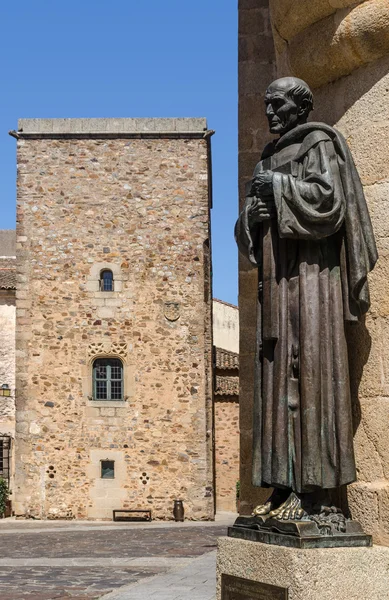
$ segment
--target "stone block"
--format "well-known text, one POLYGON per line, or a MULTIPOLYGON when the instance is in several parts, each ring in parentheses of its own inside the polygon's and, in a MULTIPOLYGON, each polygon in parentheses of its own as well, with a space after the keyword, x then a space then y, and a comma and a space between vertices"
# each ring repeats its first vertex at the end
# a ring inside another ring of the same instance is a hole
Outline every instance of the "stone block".
MULTIPOLYGON (((387 183, 389 179, 389 166, 388 164, 389 152, 386 146, 386 142, 389 134, 389 121, 387 118, 383 121, 377 122, 370 122, 368 133, 364 123, 360 122, 360 127, 354 127, 351 133, 346 138, 358 168, 362 182, 366 187, 377 183, 381 185, 387 183), (380 152, 377 152, 377 148, 380 148, 380 152)), ((381 207, 382 212, 381 217, 388 212, 385 203, 383 203, 381 207)), ((375 195, 377 196, 377 190, 375 195)))
POLYGON ((365 532, 373 536, 373 542, 382 545, 389 546, 389 530, 388 526, 389 510, 388 512, 389 485, 388 481, 383 479, 367 483, 359 481, 349 486, 347 492, 348 505, 353 519, 357 520, 362 526, 365 532))
POLYGON ((119 298, 107 298, 105 301, 105 306, 112 307, 121 307, 123 303, 121 299, 119 298))
POLYGON ((267 31, 268 23, 268 12, 266 8, 264 9, 258 8, 258 9, 247 11, 239 11, 239 32, 240 36, 245 35, 252 35, 257 37, 267 31))
POLYGON ((364 398, 384 395, 384 363, 385 359, 384 352, 383 327, 383 319, 371 317, 369 314, 366 319, 359 324, 354 325, 347 328, 347 335, 349 351, 350 375, 352 395, 364 398))
POLYGON ((217 558, 217 599, 221 600, 221 577, 222 573, 287 589, 289 600, 353 600, 370 599, 389 600, 389 548, 377 546, 370 548, 346 548, 302 550, 269 545, 224 537, 219 539, 217 558))
POLYGON ((18 131, 25 133, 37 132, 52 133, 53 131, 53 119, 18 119, 18 131))
POLYGON ((125 133, 169 133, 174 131, 183 133, 190 132, 202 132, 207 128, 206 118, 184 118, 180 119, 172 118, 92 118, 80 119, 59 118, 55 119, 20 119, 18 123, 18 131, 28 134, 52 133, 57 134, 85 134, 89 133, 94 134, 102 133, 106 134, 125 133))
MULTIPOLYGON (((287 54, 292 73, 308 82, 314 89, 351 73, 361 67, 388 54, 389 48, 389 16, 386 0, 369 0, 360 3, 351 9, 341 10, 311 25, 290 39, 287 49, 287 54)), ((292 13, 297 13, 295 8, 288 16, 287 22, 291 21, 292 13)), ((297 2, 294 7, 301 6, 297 2)))
POLYGON ((253 9, 257 9, 263 7, 268 7, 269 1, 270 0, 238 0, 239 11, 245 11, 245 10, 249 11, 253 9))
POLYGON ((85 285, 86 290, 92 292, 98 292, 99 290, 99 281, 95 280, 91 281, 87 281, 85 285))
MULTIPOLYGON (((108 306, 97 307, 97 316, 101 319, 115 318, 116 311, 115 308, 107 307, 108 306)), ((106 302, 105 300, 104 303, 106 302)))
POLYGON ((297 3, 292 0, 270 0, 271 14, 272 22, 282 38, 289 41, 299 33, 315 23, 335 13, 337 9, 349 7, 356 4, 355 0, 301 0, 297 3))
POLYGON ((207 122, 205 118, 175 118, 175 131, 180 132, 201 132, 207 130, 207 122))
POLYGON ((370 482, 384 478, 389 481, 389 447, 388 440, 389 408, 389 402, 388 398, 378 398, 360 399, 361 420, 356 433, 354 441, 356 453, 357 472, 359 481, 370 482))
POLYGON ((274 51, 274 42, 272 36, 267 34, 265 35, 250 35, 240 36, 238 42, 238 53, 240 62, 250 61, 261 55, 261 53, 269 54, 274 51))
POLYGON ((241 62, 239 68, 239 95, 254 94, 259 95, 264 93, 270 82, 274 79, 275 73, 275 69, 272 63, 257 64, 254 60, 249 62, 241 62))

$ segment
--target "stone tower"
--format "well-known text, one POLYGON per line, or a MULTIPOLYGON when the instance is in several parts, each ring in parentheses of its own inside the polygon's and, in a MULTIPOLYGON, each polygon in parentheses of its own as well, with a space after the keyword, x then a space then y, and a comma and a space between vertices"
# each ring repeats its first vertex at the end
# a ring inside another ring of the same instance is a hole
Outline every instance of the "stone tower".
POLYGON ((212 454, 212 358, 210 252, 210 138, 205 119, 28 119, 20 121, 17 136, 18 155, 16 381, 16 476, 14 502, 15 514, 48 518, 112 518, 112 509, 151 509, 155 518, 172 518, 173 499, 182 498, 188 519, 212 519, 214 514, 212 454))

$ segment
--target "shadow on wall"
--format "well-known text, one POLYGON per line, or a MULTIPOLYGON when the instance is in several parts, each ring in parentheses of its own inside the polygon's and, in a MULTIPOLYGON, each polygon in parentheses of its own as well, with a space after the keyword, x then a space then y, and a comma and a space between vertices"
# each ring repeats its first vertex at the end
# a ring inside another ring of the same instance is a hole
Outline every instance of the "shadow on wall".
MULTIPOLYGON (((385 57, 358 69, 350 76, 344 77, 320 88, 313 90, 314 94, 314 110, 311 114, 310 121, 322 121, 334 126, 342 119, 346 112, 388 74, 389 64, 389 58, 385 57)), ((370 119, 374 120, 373 106, 371 106, 371 113, 366 115, 366 119, 370 119)), ((378 111, 382 114, 382 110, 378 111)))
POLYGON ((346 323, 346 335, 348 348, 350 377, 350 385, 352 408, 353 429, 354 437, 361 421, 361 406, 359 398, 359 389, 363 374, 364 368, 369 358, 372 342, 370 334, 365 324, 365 317, 357 324, 351 323, 346 323))

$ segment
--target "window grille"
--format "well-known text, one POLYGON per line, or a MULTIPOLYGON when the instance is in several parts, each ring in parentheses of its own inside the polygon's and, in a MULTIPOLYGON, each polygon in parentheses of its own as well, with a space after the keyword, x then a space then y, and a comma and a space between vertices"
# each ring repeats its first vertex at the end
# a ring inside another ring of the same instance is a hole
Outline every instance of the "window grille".
POLYGON ((100 275, 100 291, 114 291, 114 285, 113 272, 110 270, 103 270, 100 275))
POLYGON ((115 475, 114 470, 114 461, 108 460, 102 460, 101 463, 101 478, 108 479, 114 479, 115 475))
POLYGON ((118 359, 113 359, 105 358, 103 359, 96 359, 93 364, 93 398, 96 400, 123 400, 123 367, 122 362, 118 359))
POLYGON ((0 477, 6 480, 9 486, 10 481, 11 459, 11 436, 0 436, 0 477))

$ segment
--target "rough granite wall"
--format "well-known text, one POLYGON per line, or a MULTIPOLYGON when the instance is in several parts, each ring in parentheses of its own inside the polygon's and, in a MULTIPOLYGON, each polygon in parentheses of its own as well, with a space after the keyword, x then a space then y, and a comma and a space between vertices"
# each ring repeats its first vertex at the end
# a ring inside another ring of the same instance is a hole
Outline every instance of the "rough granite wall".
POLYGON ((389 447, 388 443, 389 411, 389 202, 389 153, 387 141, 389 129, 389 58, 385 57, 361 68, 352 74, 317 90, 315 117, 331 123, 345 135, 353 155, 363 183, 378 247, 379 260, 369 279, 371 298, 371 308, 362 324, 348 329, 350 366, 354 407, 355 444, 358 481, 348 488, 348 503, 353 517, 360 521, 367 532, 373 535, 376 543, 389 546, 389 447))
POLYGON ((183 498, 187 519, 213 519, 212 458, 212 360, 209 204, 209 143, 204 137, 205 119, 22 120, 19 125, 18 160, 17 245, 18 267, 17 332, 16 513, 45 518, 112 518, 112 508, 152 508, 154 518, 172 518, 173 498, 183 498), (92 359, 105 356, 120 357, 124 366, 125 401, 97 401, 92 399, 92 359), (99 292, 98 277, 103 267, 112 268, 115 281, 115 292, 99 292), (115 460, 115 479, 101 479, 100 460, 115 460))
MULTIPOLYGON (((367 532, 373 534, 376 543, 389 545, 389 453, 387 441, 389 418, 389 310, 388 306, 389 238, 389 160, 387 139, 389 128, 388 108, 389 100, 389 14, 387 0, 370 0, 363 2, 317 0, 296 2, 292 0, 241 0, 240 51, 240 176, 242 200, 242 183, 249 176, 267 136, 262 134, 263 117, 247 107, 256 106, 262 115, 263 92, 273 77, 292 74, 306 79, 314 91, 316 107, 311 119, 325 121, 339 129, 345 136, 355 159, 364 187, 377 240, 380 259, 370 278, 372 307, 364 323, 349 330, 351 373, 355 423, 355 442, 358 476, 358 482, 348 488, 348 502, 353 517, 360 521, 367 532), (274 67, 275 53, 265 32, 268 26, 268 3, 270 7, 277 58, 277 71, 274 67), (260 123, 260 132, 252 130, 260 123)), ((243 512, 248 512, 259 497, 249 484, 248 466, 251 460, 249 445, 251 418, 252 357, 249 353, 254 335, 254 327, 250 326, 250 316, 254 310, 255 273, 241 258, 240 274, 241 347, 240 351, 242 454, 241 478, 247 483, 241 487, 244 497, 243 512)))

